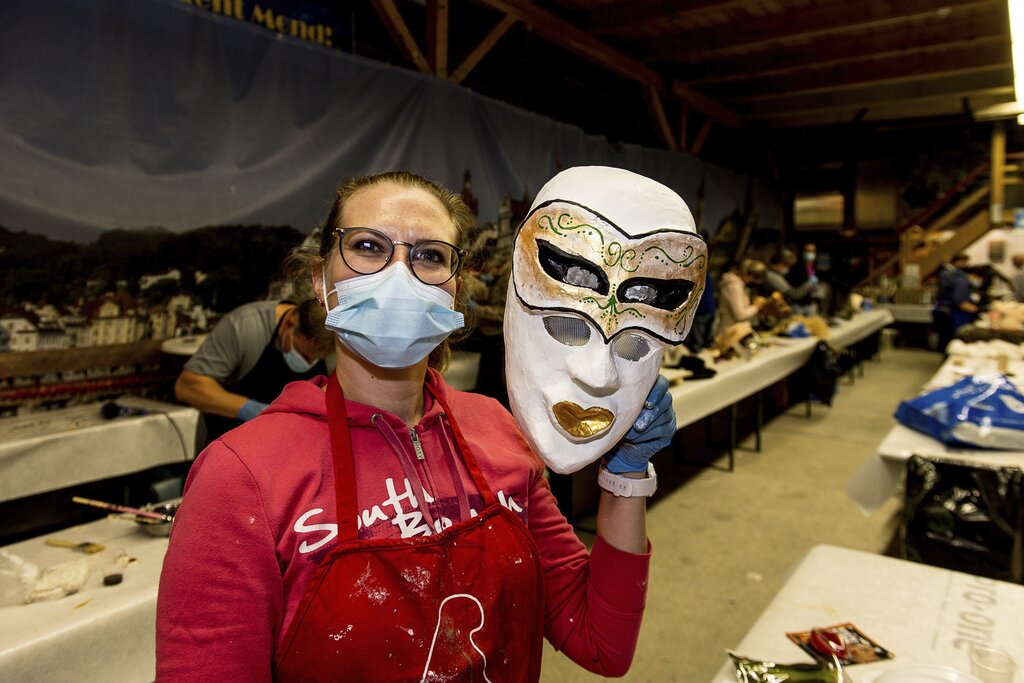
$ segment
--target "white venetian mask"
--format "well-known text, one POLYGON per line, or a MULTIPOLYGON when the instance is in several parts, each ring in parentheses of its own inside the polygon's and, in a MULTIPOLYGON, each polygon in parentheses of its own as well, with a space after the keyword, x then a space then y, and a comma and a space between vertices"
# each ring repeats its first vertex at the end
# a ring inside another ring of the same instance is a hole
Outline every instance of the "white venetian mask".
POLYGON ((571 473, 602 456, 624 436, 638 415, 658 373, 664 349, 683 341, 704 287, 707 258, 706 245, 696 233, 691 213, 678 195, 660 183, 628 171, 606 167, 576 167, 559 173, 542 188, 515 238, 512 280, 505 310, 506 376, 512 410, 529 443, 554 472, 571 473))

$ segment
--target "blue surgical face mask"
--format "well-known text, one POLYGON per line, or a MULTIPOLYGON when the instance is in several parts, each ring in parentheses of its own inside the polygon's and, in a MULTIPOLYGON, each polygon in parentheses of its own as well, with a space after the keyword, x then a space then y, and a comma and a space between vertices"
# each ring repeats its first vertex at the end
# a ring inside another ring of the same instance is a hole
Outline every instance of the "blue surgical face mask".
POLYGON ((807 262, 813 262, 816 258, 816 252, 812 251, 804 251, 803 254, 803 259, 807 262))
POLYGON ((282 350, 282 354, 286 364, 291 371, 298 374, 303 374, 310 371, 315 363, 315 361, 309 361, 294 347, 294 333, 293 333, 291 350, 286 352, 282 350))
POLYGON ((373 274, 358 276, 334 284, 339 303, 327 313, 325 327, 335 333, 344 345, 365 360, 379 367, 400 368, 412 366, 426 357, 452 332, 464 326, 463 315, 453 310, 454 298, 440 287, 419 282, 404 263, 399 262, 373 274))

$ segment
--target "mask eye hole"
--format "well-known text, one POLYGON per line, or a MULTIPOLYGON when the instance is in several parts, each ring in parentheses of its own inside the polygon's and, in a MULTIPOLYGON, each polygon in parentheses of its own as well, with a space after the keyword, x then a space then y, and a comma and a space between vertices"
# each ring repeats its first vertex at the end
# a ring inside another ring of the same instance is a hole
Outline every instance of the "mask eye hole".
POLYGON ((543 317, 544 327, 550 336, 557 341, 568 346, 585 346, 590 339, 591 331, 589 326, 583 319, 567 316, 552 316, 543 317))
POLYGON ((618 299, 622 302, 642 303, 657 308, 665 310, 673 310, 685 303, 694 288, 694 283, 688 280, 679 279, 632 278, 625 281, 618 286, 618 299))
POLYGON ((616 337, 612 342, 612 348, 615 354, 626 360, 633 361, 639 361, 650 353, 651 347, 647 340, 640 336, 635 334, 623 334, 616 337))
POLYGON ((581 257, 570 254, 543 240, 537 240, 539 262, 546 274, 558 281, 569 285, 586 288, 597 292, 603 295, 607 295, 609 291, 609 283, 606 275, 601 268, 581 257))

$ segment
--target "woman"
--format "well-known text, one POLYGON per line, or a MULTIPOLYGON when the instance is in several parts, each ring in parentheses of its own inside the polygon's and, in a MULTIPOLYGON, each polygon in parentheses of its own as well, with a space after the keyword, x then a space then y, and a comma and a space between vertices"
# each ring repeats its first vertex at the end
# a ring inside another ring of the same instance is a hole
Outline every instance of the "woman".
POLYGON ((752 302, 747 292, 747 287, 760 285, 765 279, 766 267, 763 262, 751 259, 745 259, 722 275, 719 286, 719 331, 724 332, 731 326, 737 323, 750 321, 766 304, 765 297, 758 297, 752 302))
MULTIPOLYGON (((558 510, 537 460, 508 413, 493 399, 451 390, 438 373, 447 353, 446 336, 461 325, 461 314, 451 310, 458 290, 459 243, 473 223, 463 199, 411 174, 399 172, 350 180, 339 189, 312 266, 314 288, 328 310, 326 325, 336 333, 336 375, 292 384, 259 416, 208 447, 193 466, 166 557, 158 601, 157 664, 159 680, 538 680, 542 635, 584 667, 605 675, 622 675, 632 659, 644 605, 649 557, 643 499, 601 495, 596 543, 589 555, 558 510)), ((647 458, 669 442, 675 424, 666 382, 658 381, 636 428, 607 458, 637 463, 635 477, 642 478, 647 458)))

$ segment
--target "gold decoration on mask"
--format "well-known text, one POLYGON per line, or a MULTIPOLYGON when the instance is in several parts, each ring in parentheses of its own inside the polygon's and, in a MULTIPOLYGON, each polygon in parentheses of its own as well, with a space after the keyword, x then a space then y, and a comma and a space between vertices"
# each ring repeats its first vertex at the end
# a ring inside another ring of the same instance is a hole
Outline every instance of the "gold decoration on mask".
POLYGON ((615 416, 612 412, 604 408, 596 406, 584 408, 575 403, 568 401, 562 401, 552 406, 552 411, 559 425, 568 433, 576 438, 588 438, 599 434, 609 429, 614 422, 615 416))

